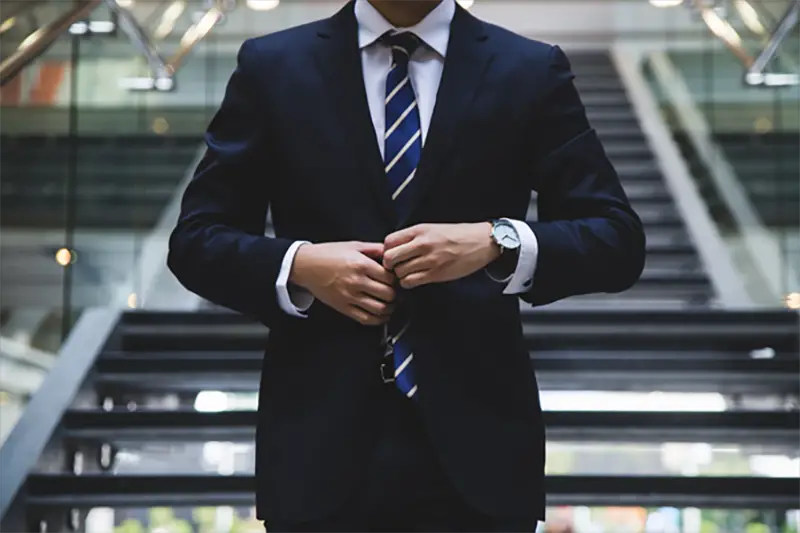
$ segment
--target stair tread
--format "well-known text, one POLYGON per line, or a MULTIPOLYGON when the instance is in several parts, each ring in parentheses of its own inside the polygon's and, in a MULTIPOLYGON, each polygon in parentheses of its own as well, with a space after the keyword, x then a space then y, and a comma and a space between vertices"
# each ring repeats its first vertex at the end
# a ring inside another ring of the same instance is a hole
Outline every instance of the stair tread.
MULTIPOLYGON (((703 477, 673 476, 648 476, 636 474, 624 476, 614 475, 546 475, 546 481, 549 505, 582 505, 591 500, 595 505, 640 506, 646 499, 648 506, 701 507, 716 507, 726 500, 731 503, 747 501, 748 508, 762 507, 767 508, 782 507, 791 508, 800 496, 800 479, 789 477, 784 478, 743 476, 703 477)), ((87 473, 81 475, 36 473, 29 477, 27 487, 29 503, 42 506, 63 505, 102 507, 126 507, 181 506, 203 504, 230 505, 252 505, 254 501, 255 477, 250 474, 236 474, 225 476, 213 474, 179 475, 114 475, 87 473)))

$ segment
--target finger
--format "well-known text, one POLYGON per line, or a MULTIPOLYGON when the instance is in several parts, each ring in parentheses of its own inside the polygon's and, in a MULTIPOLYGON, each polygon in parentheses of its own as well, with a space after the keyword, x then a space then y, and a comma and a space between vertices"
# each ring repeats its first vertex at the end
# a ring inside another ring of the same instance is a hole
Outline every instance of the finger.
POLYGON ((384 243, 356 242, 354 244, 357 251, 375 260, 380 261, 383 255, 384 251, 384 243))
POLYGON ((366 277, 358 288, 364 293, 377 299, 388 303, 394 301, 395 297, 395 291, 393 286, 388 284, 367 278, 366 277))
POLYGON ((419 240, 413 240, 413 241, 403 244, 384 253, 383 261, 383 265, 386 269, 393 270, 401 263, 419 256, 423 254, 419 240))
POLYGON ((394 268, 394 274, 398 279, 402 279, 415 272, 420 272, 430 270, 434 265, 434 259, 430 254, 417 257, 401 263, 394 268))
POLYGON ((394 274, 383 267, 380 263, 373 261, 369 261, 364 263, 362 273, 369 278, 378 282, 391 286, 395 283, 395 278, 394 274))
POLYGON ((383 317, 377 316, 366 311, 355 305, 349 307, 348 313, 351 318, 364 325, 378 325, 386 323, 388 321, 388 317, 383 317))
POLYGON ((385 238, 384 243, 385 252, 392 249, 409 242, 413 240, 413 238, 420 234, 424 228, 422 225, 416 225, 411 227, 400 230, 391 234, 385 238))
POLYGON ((362 295, 353 302, 353 305, 377 317, 390 317, 393 309, 392 304, 375 299, 368 295, 362 295))
POLYGON ((429 275, 430 271, 424 271, 420 272, 416 272, 412 273, 405 277, 400 279, 400 286, 406 289, 410 289, 424 285, 430 283, 432 281, 429 275))
POLYGON ((352 305, 347 314, 356 321, 363 325, 379 325, 379 319, 363 310, 352 305))

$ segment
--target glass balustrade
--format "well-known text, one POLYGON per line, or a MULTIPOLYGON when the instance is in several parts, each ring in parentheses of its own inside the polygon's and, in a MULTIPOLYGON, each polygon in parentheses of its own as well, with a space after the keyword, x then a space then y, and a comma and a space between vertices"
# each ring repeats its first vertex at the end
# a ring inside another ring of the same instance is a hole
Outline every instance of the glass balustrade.
POLYGON ((751 293, 760 304, 800 308, 800 155, 800 86, 797 79, 800 44, 800 29, 796 22, 800 4, 792 0, 737 0, 730 2, 687 2, 672 9, 663 9, 668 20, 683 16, 681 10, 691 10, 698 23, 707 26, 707 35, 691 47, 667 41, 665 48, 648 54, 644 67, 664 114, 708 209, 721 231, 742 275, 751 282, 751 293))
POLYGON ((0 378, 0 436, 6 435, 84 310, 92 307, 140 308, 144 305, 183 308, 197 302, 165 273, 164 260, 168 235, 174 222, 182 182, 200 154, 202 134, 222 93, 204 89, 206 77, 225 78, 235 59, 223 58, 210 64, 198 59, 184 78, 181 90, 146 92, 136 81, 164 74, 150 58, 165 58, 160 65, 173 74, 189 60, 189 51, 205 34, 207 8, 200 2, 117 2, 112 10, 106 2, 23 1, 2 3, 0 30, 3 80, 0 117, 2 178, 0 216, 0 319, 0 378), (141 52, 150 49, 152 57, 141 52))

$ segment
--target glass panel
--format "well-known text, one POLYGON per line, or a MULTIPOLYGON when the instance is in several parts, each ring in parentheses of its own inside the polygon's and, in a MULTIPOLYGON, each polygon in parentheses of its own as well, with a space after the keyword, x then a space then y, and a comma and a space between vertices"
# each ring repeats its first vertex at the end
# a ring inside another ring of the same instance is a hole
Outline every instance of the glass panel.
MULTIPOLYGON (((195 63, 185 77, 181 92, 147 92, 132 90, 130 80, 150 72, 138 42, 131 39, 129 21, 146 26, 145 37, 162 25, 168 2, 118 2, 131 8, 132 18, 124 7, 115 15, 104 3, 83 20, 76 21, 39 57, 3 86, 0 94, 2 141, 1 153, 3 176, 0 223, 0 309, 1 351, 0 366, 0 442, 12 427, 29 397, 35 392, 64 340, 85 309, 98 306, 129 307, 151 306, 188 308, 198 301, 181 288, 166 272, 164 258, 183 179, 201 153, 202 134, 222 94, 205 88, 206 79, 224 70, 226 79, 236 58, 195 63)), ((34 2, 3 2, 0 35, 4 59, 21 46, 26 46, 52 22, 67 14, 75 3, 62 1, 34 2)), ((171 58, 182 49, 183 34, 200 23, 208 10, 204 2, 193 2, 176 17, 174 30, 155 40, 171 58)))
MULTIPOLYGON (((67 193, 74 166, 70 143, 57 142, 48 135, 49 131, 69 132, 75 116, 67 112, 49 114, 48 123, 35 126, 41 111, 48 112, 60 101, 70 103, 73 93, 74 69, 69 54, 57 53, 56 49, 70 51, 74 40, 67 34, 57 42, 52 52, 45 53, 0 89, 0 112, 2 183, 0 190, 0 356, 0 442, 11 429, 30 395, 35 392, 54 359, 54 355, 75 319, 63 304, 70 285, 76 257, 70 244, 73 210, 67 193)), ((66 14, 72 6, 69 2, 19 2, 2 2, 0 36, 4 64, 17 49, 49 23, 66 14)))
MULTIPOLYGON (((697 17, 708 25, 706 35, 694 47, 667 38, 665 50, 650 54, 645 64, 645 72, 660 100, 664 114, 702 195, 757 303, 800 308, 800 165, 798 155, 800 140, 800 86, 796 82, 800 44, 800 27, 791 25, 786 38, 778 43, 764 70, 765 74, 785 76, 779 86, 745 84, 748 61, 754 61, 772 42, 774 32, 785 18, 788 9, 797 3, 784 0, 737 0, 697 10, 697 17)), ((682 13, 667 9, 664 16, 676 20, 682 13)))

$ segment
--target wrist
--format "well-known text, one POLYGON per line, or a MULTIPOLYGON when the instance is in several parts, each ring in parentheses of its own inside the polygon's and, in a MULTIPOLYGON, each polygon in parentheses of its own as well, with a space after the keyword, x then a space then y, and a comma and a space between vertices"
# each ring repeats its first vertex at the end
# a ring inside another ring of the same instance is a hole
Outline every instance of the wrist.
POLYGON ((309 266, 310 260, 313 254, 314 244, 304 243, 299 246, 296 252, 290 271, 288 281, 293 285, 308 290, 309 266))
POLYGON ((483 222, 478 223, 487 254, 488 259, 487 264, 491 263, 498 259, 502 254, 502 249, 492 234, 493 230, 493 224, 490 222, 483 222))

